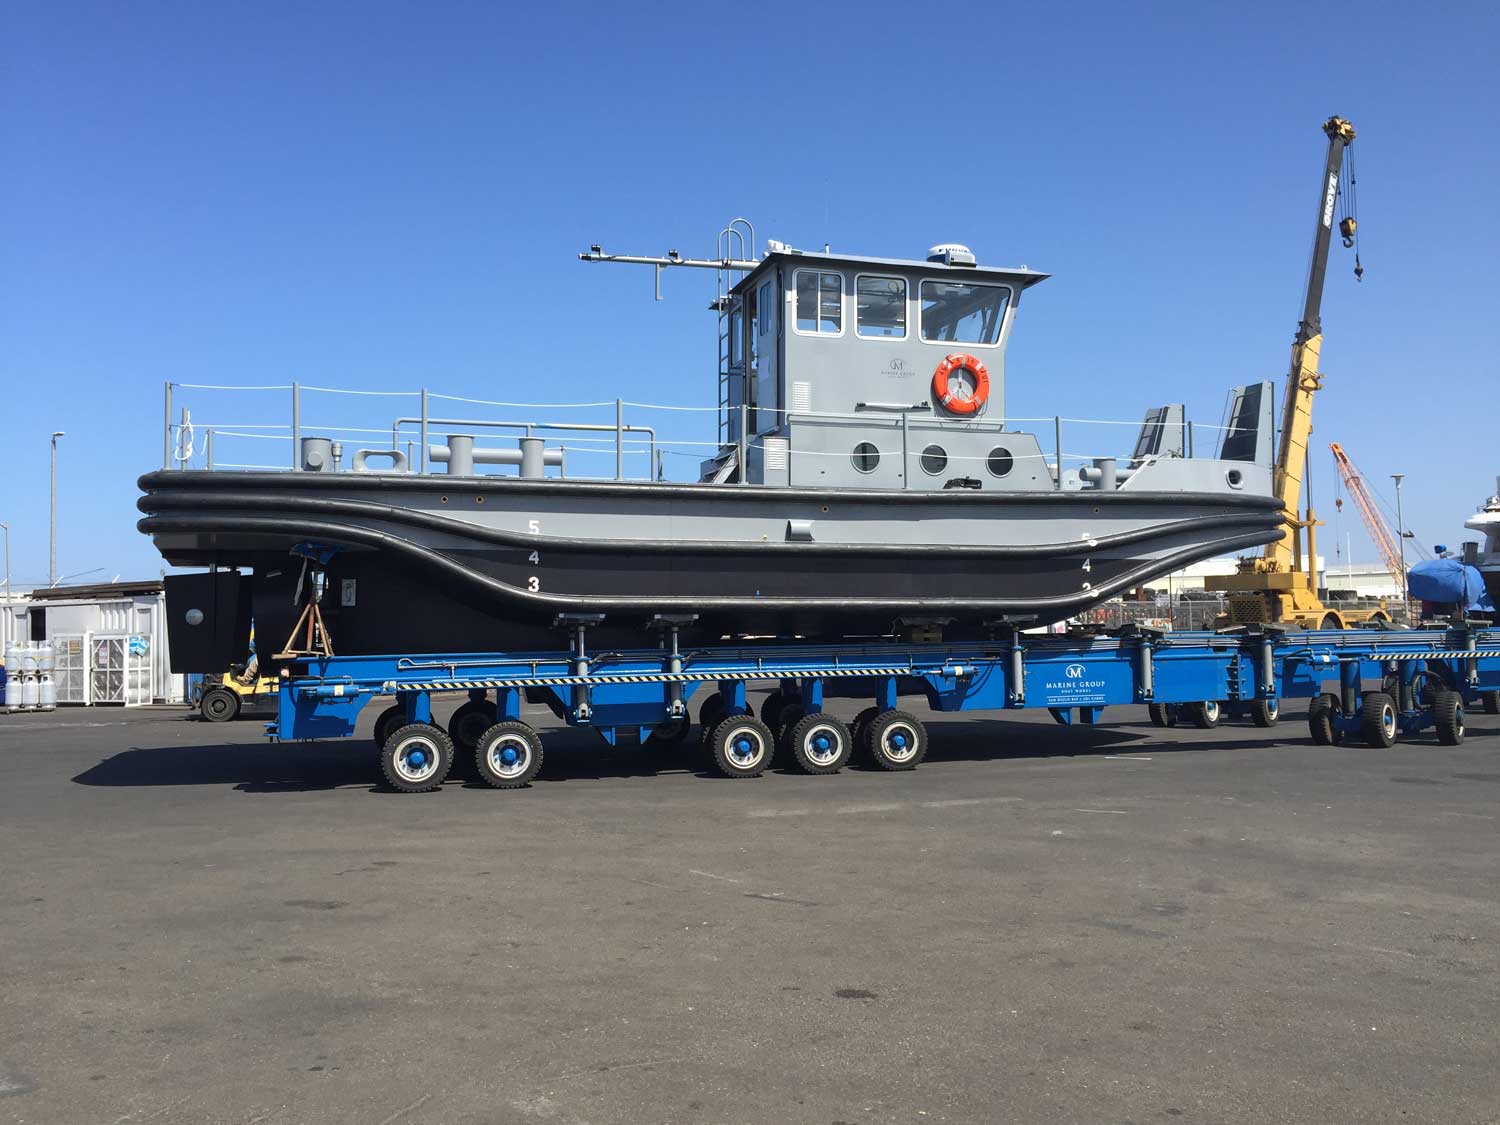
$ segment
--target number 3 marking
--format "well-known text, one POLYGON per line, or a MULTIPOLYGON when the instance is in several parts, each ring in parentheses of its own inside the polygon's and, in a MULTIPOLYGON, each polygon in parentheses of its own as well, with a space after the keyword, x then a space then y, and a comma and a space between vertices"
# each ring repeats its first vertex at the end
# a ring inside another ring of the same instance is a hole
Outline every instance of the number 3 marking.
POLYGON ((528 577, 528 583, 527 587, 529 592, 538 592, 540 588, 539 583, 539 578, 533 575, 528 577))

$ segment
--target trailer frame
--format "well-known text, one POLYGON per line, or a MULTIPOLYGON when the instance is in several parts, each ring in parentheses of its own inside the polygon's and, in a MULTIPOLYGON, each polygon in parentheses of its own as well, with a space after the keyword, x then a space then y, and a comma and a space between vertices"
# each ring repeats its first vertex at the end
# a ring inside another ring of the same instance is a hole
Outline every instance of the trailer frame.
POLYGON ((679 743, 689 735, 693 696, 709 688, 699 711, 702 744, 726 777, 758 777, 777 752, 806 772, 837 772, 859 751, 886 769, 913 769, 925 754, 927 734, 919 719, 899 709, 901 697, 921 697, 937 713, 992 712, 1045 708, 1059 724, 1097 725, 1106 707, 1145 703, 1160 726, 1184 720, 1211 727, 1225 715, 1248 714, 1261 726, 1272 726, 1285 699, 1310 698, 1309 728, 1315 743, 1335 744, 1350 736, 1381 747, 1435 726, 1442 743, 1462 741, 1465 709, 1500 698, 1500 632, 1471 621, 1430 628, 1303 632, 1251 626, 1216 632, 1166 633, 1130 625, 1112 633, 1033 634, 999 626, 990 640, 955 643, 848 641, 838 643, 744 642, 681 648, 679 632, 690 616, 661 617, 652 621, 656 646, 594 653, 588 646, 588 629, 603 619, 595 615, 562 615, 555 623, 567 642, 549 651, 301 657, 282 667, 277 719, 266 728, 273 740, 308 740, 351 736, 367 702, 392 698, 376 733, 385 775, 396 788, 419 792, 441 784, 459 748, 475 752, 483 778, 504 789, 527 784, 541 764, 541 737, 521 719, 521 700, 544 704, 567 725, 594 729, 606 743, 679 743), (465 691, 464 722, 443 732, 433 721, 432 695, 465 691), (852 730, 824 710, 831 697, 870 700, 852 730), (772 699, 753 715, 746 691, 769 686, 772 699))

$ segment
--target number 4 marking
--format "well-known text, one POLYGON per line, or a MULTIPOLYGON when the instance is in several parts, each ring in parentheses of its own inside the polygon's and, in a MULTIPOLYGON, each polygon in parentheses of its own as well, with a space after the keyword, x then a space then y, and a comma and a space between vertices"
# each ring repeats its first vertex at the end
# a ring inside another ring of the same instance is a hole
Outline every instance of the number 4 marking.
POLYGON ((529 553, 528 560, 533 565, 538 565, 540 562, 540 555, 538 551, 534 550, 529 553))

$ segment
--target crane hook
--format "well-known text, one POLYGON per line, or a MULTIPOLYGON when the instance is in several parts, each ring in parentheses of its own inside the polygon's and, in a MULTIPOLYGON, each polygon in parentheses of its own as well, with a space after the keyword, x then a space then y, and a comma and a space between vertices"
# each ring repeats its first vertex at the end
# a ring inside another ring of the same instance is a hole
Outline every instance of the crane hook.
POLYGON ((1356 264, 1354 269, 1354 273, 1357 282, 1361 282, 1364 271, 1358 255, 1356 253, 1356 264))
POLYGON ((1343 241, 1343 245, 1347 248, 1351 248, 1354 244, 1354 236, 1357 225, 1356 220, 1351 216, 1347 216, 1339 222, 1339 228, 1343 241))

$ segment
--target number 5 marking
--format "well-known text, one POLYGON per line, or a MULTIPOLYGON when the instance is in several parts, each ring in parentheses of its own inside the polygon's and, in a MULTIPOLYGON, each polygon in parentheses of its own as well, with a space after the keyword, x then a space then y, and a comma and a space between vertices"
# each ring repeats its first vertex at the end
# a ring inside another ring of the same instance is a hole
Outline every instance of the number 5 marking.
POLYGON ((532 534, 540 534, 540 521, 537 519, 532 519, 528 521, 528 531, 532 534))

